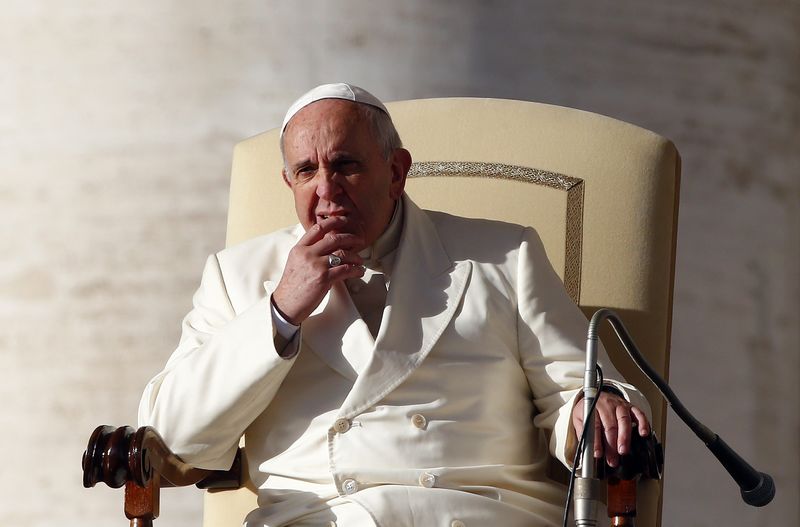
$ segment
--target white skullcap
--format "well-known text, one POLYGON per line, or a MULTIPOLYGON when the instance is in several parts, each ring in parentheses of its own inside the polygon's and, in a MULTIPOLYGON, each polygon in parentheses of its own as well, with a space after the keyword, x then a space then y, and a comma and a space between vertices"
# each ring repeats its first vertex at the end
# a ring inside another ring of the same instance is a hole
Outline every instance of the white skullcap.
POLYGON ((370 105, 379 109, 388 115, 387 109, 379 99, 367 91, 359 87, 345 83, 335 83, 331 84, 323 84, 312 89, 296 100, 289 108, 284 118, 281 130, 282 137, 287 125, 297 112, 312 103, 324 99, 340 99, 347 100, 358 103, 370 105))

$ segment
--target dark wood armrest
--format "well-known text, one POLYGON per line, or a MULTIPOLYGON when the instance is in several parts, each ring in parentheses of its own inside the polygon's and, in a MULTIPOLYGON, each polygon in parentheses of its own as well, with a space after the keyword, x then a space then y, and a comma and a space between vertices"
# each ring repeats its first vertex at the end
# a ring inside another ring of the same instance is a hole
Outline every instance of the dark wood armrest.
POLYGON ((125 487, 125 512, 133 527, 151 526, 153 521, 158 515, 159 491, 160 487, 185 486, 195 484, 198 488, 233 489, 241 487, 243 477, 241 448, 237 453, 232 467, 227 471, 215 471, 196 468, 185 463, 168 448, 156 430, 151 427, 142 427, 137 430, 129 426, 116 428, 104 425, 96 428, 92 434, 82 460, 84 487, 88 488, 102 482, 113 488, 125 487))
POLYGON ((601 478, 607 480, 607 512, 613 526, 617 527, 634 526, 636 514, 637 490, 637 480, 642 479, 653 479, 658 480, 662 478, 664 460, 663 449, 654 432, 643 438, 638 433, 634 427, 631 444, 631 454, 621 456, 618 466, 613 469, 603 462, 599 471, 601 478))

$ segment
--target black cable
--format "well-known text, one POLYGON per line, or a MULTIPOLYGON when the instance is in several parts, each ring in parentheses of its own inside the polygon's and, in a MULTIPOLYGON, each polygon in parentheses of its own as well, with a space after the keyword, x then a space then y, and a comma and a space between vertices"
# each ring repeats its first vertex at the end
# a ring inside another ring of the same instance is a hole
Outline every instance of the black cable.
POLYGON ((590 333, 596 332, 597 325, 605 318, 609 321, 623 346, 639 368, 657 388, 678 416, 697 436, 720 462, 728 472, 740 488, 743 500, 749 505, 759 507, 764 506, 771 502, 775 494, 775 486, 772 477, 768 474, 758 471, 751 466, 732 449, 715 433, 695 418, 681 402, 669 386, 643 357, 621 320, 613 311, 604 308, 597 311, 593 316, 590 323, 590 333))
MULTIPOLYGON (((599 365, 596 365, 598 383, 597 390, 597 395, 594 399, 590 407, 588 415, 584 416, 584 426, 573 459, 573 466, 571 471, 569 480, 563 519, 563 527, 568 527, 568 519, 571 501, 574 488, 574 484, 578 468, 580 457, 583 451, 588 428, 586 423, 594 412, 600 394, 604 384, 604 379, 602 369, 599 365)), ((582 463, 585 460, 580 460, 582 463)))

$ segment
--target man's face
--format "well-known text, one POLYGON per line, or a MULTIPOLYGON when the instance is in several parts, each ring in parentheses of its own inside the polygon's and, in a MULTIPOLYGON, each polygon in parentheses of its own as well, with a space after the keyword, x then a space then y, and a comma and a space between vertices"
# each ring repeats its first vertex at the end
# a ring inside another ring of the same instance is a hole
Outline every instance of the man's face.
POLYGON ((285 168, 283 172, 284 179, 293 192, 298 219, 306 230, 326 217, 337 216, 345 218, 345 223, 338 231, 356 234, 364 238, 364 247, 370 246, 386 228, 393 212, 395 201, 401 196, 411 159, 407 151, 398 149, 385 160, 380 146, 373 136, 372 128, 363 116, 356 103, 335 99, 325 99, 311 104, 298 112, 290 121, 284 134, 285 168))

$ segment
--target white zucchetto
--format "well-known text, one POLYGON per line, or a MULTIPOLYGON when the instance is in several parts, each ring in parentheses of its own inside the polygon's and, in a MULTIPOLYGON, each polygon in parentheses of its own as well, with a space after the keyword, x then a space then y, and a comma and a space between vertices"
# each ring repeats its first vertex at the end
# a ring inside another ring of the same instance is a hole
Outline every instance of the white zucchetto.
POLYGON ((289 108, 283 120, 281 131, 282 136, 289 122, 295 114, 305 107, 314 102, 324 99, 341 99, 363 104, 367 104, 376 107, 388 115, 387 109, 379 99, 367 91, 357 86, 345 83, 335 83, 331 84, 324 84, 316 87, 307 92, 295 101, 289 108))

